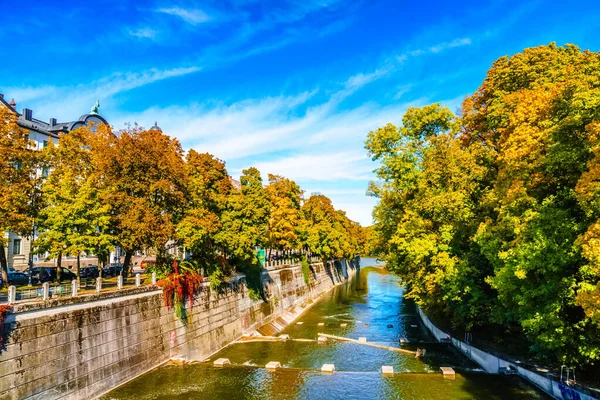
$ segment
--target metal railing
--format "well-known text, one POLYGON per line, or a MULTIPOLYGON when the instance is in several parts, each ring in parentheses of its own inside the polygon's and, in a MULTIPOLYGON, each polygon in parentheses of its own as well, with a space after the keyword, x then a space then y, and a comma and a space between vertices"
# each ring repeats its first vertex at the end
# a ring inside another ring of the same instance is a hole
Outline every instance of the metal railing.
POLYGON ((101 278, 81 278, 79 285, 75 280, 67 282, 53 283, 47 282, 35 287, 20 287, 10 286, 8 291, 0 292, 0 304, 11 304, 30 301, 55 299, 78 296, 83 294, 102 293, 121 290, 136 287, 152 285, 156 284, 156 277, 155 272, 151 275, 139 273, 126 278, 118 275, 115 280, 105 280, 101 278))

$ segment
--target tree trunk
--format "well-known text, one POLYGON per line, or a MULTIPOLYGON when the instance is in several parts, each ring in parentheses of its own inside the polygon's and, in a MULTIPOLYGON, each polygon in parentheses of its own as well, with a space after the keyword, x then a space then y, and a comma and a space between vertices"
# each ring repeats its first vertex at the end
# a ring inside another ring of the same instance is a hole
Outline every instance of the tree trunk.
POLYGON ((60 273, 62 265, 62 251, 60 251, 57 257, 56 268, 57 273, 56 274, 56 278, 55 280, 57 283, 60 282, 60 273))
POLYGON ((6 255, 5 250, 5 246, 2 244, 0 247, 0 263, 2 280, 2 284, 0 287, 9 285, 8 280, 8 268, 6 255))
MULTIPOLYGON (((78 252, 77 255, 76 273, 76 275, 78 284, 80 284, 80 279, 81 281, 80 274, 80 252, 78 252)), ((58 274, 58 271, 57 272, 58 274)))
POLYGON ((131 260, 133 255, 133 251, 129 250, 126 250, 122 273, 124 278, 126 278, 129 276, 129 272, 131 263, 131 260))

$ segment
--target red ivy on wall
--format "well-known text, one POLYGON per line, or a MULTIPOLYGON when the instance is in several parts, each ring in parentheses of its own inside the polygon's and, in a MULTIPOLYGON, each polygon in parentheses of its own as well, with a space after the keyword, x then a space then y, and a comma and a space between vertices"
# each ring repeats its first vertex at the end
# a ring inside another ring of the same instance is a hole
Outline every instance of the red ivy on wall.
POLYGON ((163 296, 164 304, 170 309, 175 308, 177 314, 180 319, 185 320, 185 300, 187 299, 191 308, 193 307, 194 295, 199 292, 201 282, 203 281, 203 277, 195 271, 189 269, 181 270, 177 261, 173 261, 173 267, 175 272, 167 275, 156 283, 163 289, 163 296))
POLYGON ((4 344, 5 336, 5 327, 4 323, 7 315, 12 308, 12 306, 6 305, 0 305, 0 348, 3 348, 4 344))

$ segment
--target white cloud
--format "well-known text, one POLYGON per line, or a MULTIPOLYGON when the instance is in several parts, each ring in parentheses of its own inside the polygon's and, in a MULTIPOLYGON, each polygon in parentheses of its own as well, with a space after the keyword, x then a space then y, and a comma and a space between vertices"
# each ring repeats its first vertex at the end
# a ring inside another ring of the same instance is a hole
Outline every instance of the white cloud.
POLYGON ((177 17, 192 25, 197 25, 209 21, 210 19, 209 15, 203 11, 199 9, 188 9, 177 7, 170 7, 166 8, 160 8, 155 11, 177 17))
POLYGON ((448 49, 464 46, 471 45, 471 39, 469 38, 460 38, 454 40, 450 42, 444 43, 434 46, 430 47, 429 50, 430 52, 435 54, 448 49))
MULTIPOLYGON (((444 51, 453 48, 471 45, 472 42, 470 38, 458 38, 449 42, 445 42, 441 43, 428 47, 415 50, 408 52, 408 55, 413 56, 418 56, 428 54, 436 54, 444 51)), ((403 60, 405 59, 405 54, 398 57, 403 60)))
POLYGON ((355 196, 347 197, 339 199, 335 196, 331 196, 334 207, 345 211, 347 216, 352 220, 358 222, 363 226, 368 226, 372 225, 372 212, 373 208, 377 203, 377 199, 371 197, 361 196, 363 197, 355 196))
POLYGON ((127 34, 134 37, 141 39, 148 39, 155 40, 158 34, 158 31, 148 27, 141 27, 143 28, 131 29, 127 29, 127 34))
POLYGON ((363 151, 353 151, 333 152, 334 151, 320 154, 301 154, 282 157, 274 160, 255 163, 253 165, 261 171, 265 176, 269 173, 282 175, 297 181, 325 181, 348 180, 368 180, 371 176, 372 166, 370 160, 363 151))
POLYGON ((36 115, 40 115, 42 119, 53 117, 64 120, 71 120, 87 111, 95 101, 99 99, 101 103, 117 94, 163 80, 186 75, 199 71, 199 67, 192 66, 167 69, 159 69, 155 68, 140 72, 114 73, 91 83, 65 87, 48 85, 41 87, 8 87, 4 88, 6 96, 14 97, 19 106, 27 107, 33 109, 36 115))

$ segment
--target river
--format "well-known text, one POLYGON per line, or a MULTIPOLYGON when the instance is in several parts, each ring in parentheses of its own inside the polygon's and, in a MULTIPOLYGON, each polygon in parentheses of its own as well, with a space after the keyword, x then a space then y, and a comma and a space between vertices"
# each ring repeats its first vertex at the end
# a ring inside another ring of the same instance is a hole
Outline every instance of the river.
POLYGON ((481 373, 477 366, 447 345, 435 343, 420 321, 414 304, 403 298, 403 290, 397 277, 380 268, 374 259, 363 258, 361 269, 351 282, 336 287, 326 294, 294 324, 282 331, 292 338, 316 339, 318 332, 357 339, 364 336, 370 342, 397 347, 402 337, 409 342, 401 347, 414 350, 418 347, 426 349, 426 356, 419 358, 409 355, 353 343, 330 340, 326 343, 304 342, 290 340, 283 342, 244 342, 231 344, 210 359, 229 358, 233 365, 222 368, 213 367, 210 361, 185 365, 165 365, 139 377, 105 395, 103 399, 127 400, 206 399, 408 399, 546 399, 546 396, 516 377, 494 376, 481 373), (444 378, 439 371, 439 366, 451 366, 458 372, 454 379, 444 378), (279 361, 284 368, 269 372, 263 368, 270 361, 279 361), (336 371, 332 374, 320 373, 320 367, 326 363, 335 364, 336 371), (383 365, 393 366, 396 375, 384 376, 380 372, 383 365))

